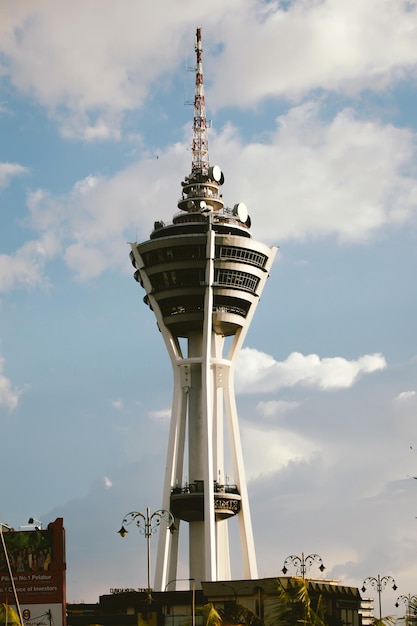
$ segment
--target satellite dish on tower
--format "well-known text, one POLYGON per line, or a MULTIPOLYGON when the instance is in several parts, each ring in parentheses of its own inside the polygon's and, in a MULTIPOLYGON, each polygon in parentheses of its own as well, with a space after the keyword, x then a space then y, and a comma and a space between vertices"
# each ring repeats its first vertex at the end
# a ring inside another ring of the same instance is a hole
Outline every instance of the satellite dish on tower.
POLYGON ((243 203, 237 203, 239 204, 235 204, 233 210, 233 214, 237 216, 239 220, 243 223, 245 223, 248 218, 248 211, 246 205, 243 203))
POLYGON ((219 183, 219 185, 223 185, 224 181, 224 177, 223 173, 218 165, 216 165, 210 167, 208 173, 210 178, 219 183))

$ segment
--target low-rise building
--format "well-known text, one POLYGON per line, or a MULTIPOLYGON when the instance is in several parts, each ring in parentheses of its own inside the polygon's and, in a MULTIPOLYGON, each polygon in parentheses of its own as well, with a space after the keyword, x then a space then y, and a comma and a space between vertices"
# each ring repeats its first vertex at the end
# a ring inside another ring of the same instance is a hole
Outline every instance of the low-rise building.
MULTIPOLYGON (((245 626, 272 626, 280 622, 279 617, 283 610, 289 611, 295 607, 295 599, 292 606, 286 606, 282 593, 289 597, 303 579, 288 577, 249 580, 241 580, 210 582, 202 582, 201 588, 182 591, 149 592, 145 589, 139 590, 113 590, 109 594, 100 596, 98 604, 81 605, 75 604, 68 605, 68 626, 203 626, 207 621, 209 611, 214 610, 219 614, 224 624, 241 624, 245 626)), ((360 611, 361 597, 358 589, 322 579, 314 580, 307 579, 305 582, 313 611, 320 606, 328 626, 362 626, 360 611)))

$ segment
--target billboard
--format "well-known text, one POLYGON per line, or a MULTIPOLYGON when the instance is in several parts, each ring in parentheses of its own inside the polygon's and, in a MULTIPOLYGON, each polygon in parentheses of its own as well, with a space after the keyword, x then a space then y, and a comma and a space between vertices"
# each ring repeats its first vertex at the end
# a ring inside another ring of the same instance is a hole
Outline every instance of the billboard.
POLYGON ((13 586, 10 579, 7 556, 11 570, 15 589, 25 626, 66 626, 65 572, 66 568, 65 557, 65 531, 62 518, 57 518, 54 522, 50 523, 45 531, 41 529, 3 532, 7 555, 3 554, 2 546, 0 544, 0 603, 15 605, 15 596, 13 586))

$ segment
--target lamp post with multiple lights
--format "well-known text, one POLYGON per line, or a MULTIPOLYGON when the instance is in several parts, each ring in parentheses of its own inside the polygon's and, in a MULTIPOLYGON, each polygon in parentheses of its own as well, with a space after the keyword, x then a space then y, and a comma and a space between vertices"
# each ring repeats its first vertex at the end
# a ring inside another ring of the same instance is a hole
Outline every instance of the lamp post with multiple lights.
POLYGON ((410 622, 410 618, 417 616, 417 595, 408 594, 406 595, 400 595, 397 599, 395 605, 398 609, 400 601, 406 604, 406 619, 409 624, 410 622))
POLYGON ((152 536, 157 530, 161 523, 165 522, 167 528, 171 533, 175 533, 176 529, 174 523, 174 517, 170 511, 163 509, 157 510, 150 514, 150 507, 147 507, 146 514, 136 511, 130 512, 126 514, 122 521, 122 526, 118 532, 123 539, 128 532, 125 527, 134 522, 140 533, 144 535, 147 541, 147 585, 148 599, 150 602, 151 582, 151 563, 150 540, 152 536))
POLYGON ((393 585, 392 586, 393 591, 397 589, 396 583, 393 577, 389 576, 383 576, 381 577, 378 573, 377 577, 368 577, 364 580, 362 588, 362 592, 366 592, 366 586, 370 585, 376 590, 378 594, 379 610, 379 618, 381 621, 382 615, 381 594, 383 590, 384 590, 388 583, 393 585))
POLYGON ((307 571, 312 566, 314 562, 319 563, 319 569, 322 573, 325 569, 322 559, 318 554, 312 554, 305 556, 302 552, 301 557, 297 555, 290 555, 285 559, 283 567, 281 571, 286 575, 288 571, 287 565, 291 564, 294 565, 301 574, 302 578, 304 579, 307 571))

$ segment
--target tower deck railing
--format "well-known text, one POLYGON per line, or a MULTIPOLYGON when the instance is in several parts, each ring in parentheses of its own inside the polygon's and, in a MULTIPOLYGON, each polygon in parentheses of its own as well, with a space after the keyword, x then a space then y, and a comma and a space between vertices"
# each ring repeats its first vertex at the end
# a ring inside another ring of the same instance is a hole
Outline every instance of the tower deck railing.
MULTIPOLYGON (((200 493, 204 493, 204 484, 202 480, 197 480, 191 483, 187 483, 183 486, 176 486, 172 488, 171 493, 176 495, 177 494, 200 493)), ((233 484, 223 484, 216 482, 214 484, 214 493, 240 494, 237 485, 233 484)))

